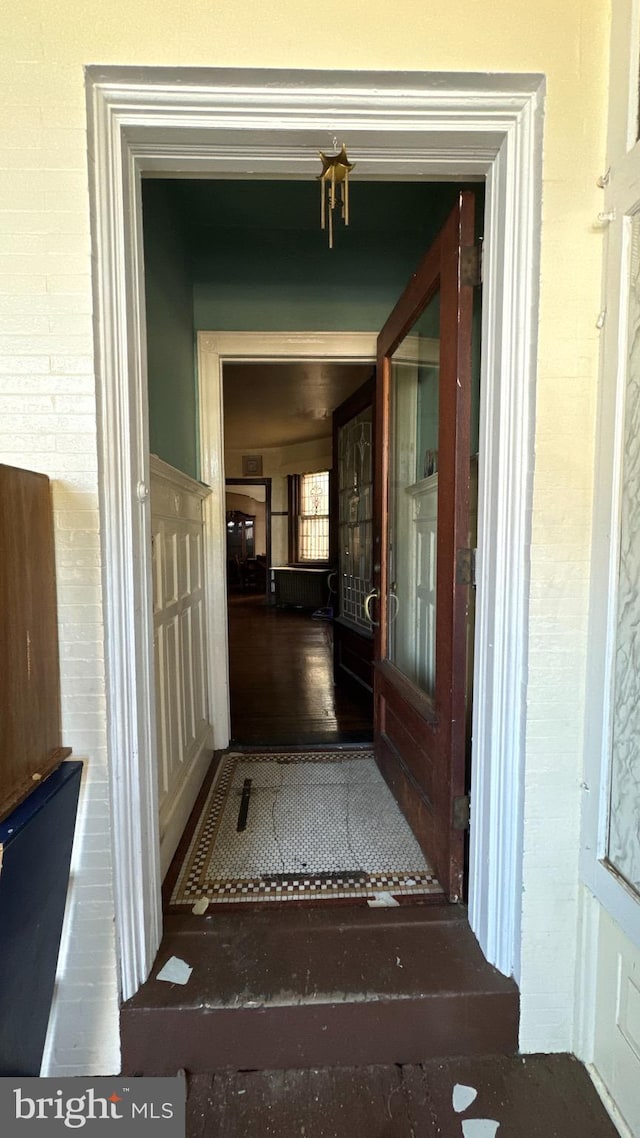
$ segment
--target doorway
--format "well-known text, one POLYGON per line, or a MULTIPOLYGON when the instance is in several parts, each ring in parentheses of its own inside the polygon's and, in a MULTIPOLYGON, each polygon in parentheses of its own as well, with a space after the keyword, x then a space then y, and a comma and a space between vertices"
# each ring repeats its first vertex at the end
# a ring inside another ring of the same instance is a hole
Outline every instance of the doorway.
MULTIPOLYGON (((200 406, 199 414, 203 480, 213 487, 205 506, 205 524, 212 541, 207 542, 205 561, 208 597, 208 635, 213 671, 219 680, 209 685, 215 749, 226 749, 232 738, 228 668, 229 653, 226 580, 220 571, 226 560, 226 546, 216 540, 221 520, 226 513, 223 485, 217 473, 221 468, 221 455, 226 455, 224 473, 234 480, 242 470, 247 424, 243 409, 242 376, 251 381, 254 393, 259 372, 240 371, 240 385, 232 389, 237 402, 230 433, 225 427, 225 370, 234 379, 236 373, 227 369, 242 360, 244 369, 271 369, 272 375, 288 377, 280 396, 280 416, 275 416, 263 441, 270 444, 263 451, 264 470, 278 470, 272 479, 271 545, 273 569, 289 563, 289 520, 288 475, 311 465, 326 467, 332 464, 331 412, 349 389, 354 390, 375 364, 376 335, 368 332, 347 333, 199 332, 197 341, 200 406), (303 374, 307 375, 309 386, 300 408, 299 421, 287 424, 291 435, 282 436, 282 417, 303 374), (307 431, 310 412, 320 400, 306 449, 299 444, 301 424, 307 431), (333 371, 333 378, 327 388, 327 374, 333 371)), ((329 564, 318 575, 317 591, 301 609, 284 602, 279 612, 307 626, 309 638, 324 642, 321 662, 327 682, 333 669, 326 641, 325 621, 313 621, 313 611, 326 606, 329 599, 329 564)), ((350 721, 345 717, 343 743, 364 738, 365 720, 350 721)), ((340 730, 336 721, 316 736, 316 742, 340 742, 340 730)), ((292 725, 291 710, 277 742, 284 743, 292 725)), ((260 430, 267 404, 259 407, 254 430, 260 430)), ((250 724, 253 742, 259 741, 260 723, 250 724)), ((313 742, 314 725, 309 721, 309 734, 298 742, 313 742)), ((276 582, 270 581, 270 601, 276 602, 276 582)), ((257 389, 265 393, 264 383, 258 379, 257 389)))
POLYGON ((223 364, 223 404, 226 489, 227 565, 227 606, 229 629, 231 740, 233 744, 269 746, 323 746, 372 741, 371 708, 365 693, 355 692, 334 665, 334 646, 339 618, 339 559, 333 536, 334 503, 328 490, 336 475, 336 457, 333 452, 332 414, 371 372, 370 364, 319 359, 251 360, 223 364), (249 496, 265 489, 258 479, 239 479, 248 463, 259 464, 269 485, 268 515, 265 527, 259 504, 249 496), (243 530, 252 550, 235 550, 243 530), (266 545, 263 533, 270 535, 268 557, 266 545))
POLYGON ((227 593, 268 595, 268 572, 272 559, 271 525, 272 521, 271 499, 272 495, 271 478, 247 478, 238 479, 226 478, 225 507, 227 558, 227 593))
POLYGON ((116 914, 124 995, 133 993, 149 971, 161 935, 154 811, 152 670, 146 633, 149 617, 149 573, 144 354, 141 337, 140 218, 139 180, 142 170, 249 170, 258 158, 262 169, 308 172, 315 157, 318 114, 363 144, 364 161, 376 175, 459 176, 462 171, 488 177, 482 424, 486 467, 480 476, 478 656, 476 667, 476 818, 471 837, 471 923, 489 960, 508 974, 518 973, 522 813, 524 642, 526 628, 529 473, 532 459, 531 410, 534 370, 538 227, 541 177, 541 76, 448 76, 376 74, 246 72, 239 83, 237 73, 199 73, 197 85, 189 72, 131 74, 125 69, 88 68, 90 110, 99 337, 98 388, 101 407, 102 496, 106 585, 107 669, 110 703, 109 744, 114 828, 119 834, 116 874, 116 914), (252 125, 231 154, 227 145, 240 119, 252 125), (224 111, 224 97, 231 98, 233 116, 224 111), (194 120, 194 97, 204 115, 194 120))
MULTIPOLYGON (((455 564, 470 534, 469 491, 471 464, 477 462, 477 446, 471 426, 473 398, 473 310, 478 281, 463 276, 458 268, 474 249, 475 193, 463 192, 386 321, 378 341, 380 355, 376 385, 371 389, 368 371, 357 406, 352 382, 341 403, 336 452, 323 460, 339 479, 334 509, 339 561, 330 566, 328 472, 291 474, 289 565, 273 569, 276 602, 304 604, 301 577, 310 574, 307 589, 330 569, 337 571, 340 618, 350 627, 351 639, 376 631, 376 758, 424 851, 432 857, 449 898, 457 901, 463 894, 463 821, 459 804, 468 792, 465 759, 471 756, 464 729, 470 697, 465 656, 474 639, 469 615, 469 580, 462 580, 455 564), (321 479, 325 478, 324 506, 316 504, 314 517, 305 506, 305 487, 309 481, 319 500, 321 479), (389 594, 390 613, 381 601, 377 621, 371 616, 370 600, 389 594), (377 403, 378 441, 374 448, 372 406, 377 403), (355 629, 356 617, 367 627, 355 629), (393 352, 390 371, 385 357, 393 352)), ((282 462, 282 437, 291 407, 306 403, 311 424, 329 414, 313 397, 312 366, 279 365, 223 369, 226 466, 231 463, 235 441, 248 435, 249 448, 260 451, 271 441, 281 443, 274 469, 282 462), (257 426, 251 427, 254 401, 260 405, 257 426), (276 431, 275 439, 262 436, 261 431, 276 431), (272 397, 265 396, 273 376, 272 397), (241 408, 236 424, 232 408, 241 408)), ((309 703, 310 690, 299 691, 292 681, 307 674, 305 666, 291 668, 291 647, 271 665, 271 675, 288 674, 289 737, 277 741, 287 745, 299 740, 298 706, 309 703)), ((250 645, 242 642, 236 667, 233 652, 240 625, 231 605, 232 695, 252 666, 250 645)), ((335 678, 341 680, 347 664, 344 651, 335 678)), ((256 685, 247 689, 247 702, 256 705, 256 685)), ((323 390, 327 387, 326 369, 321 369, 323 390)), ((236 706, 236 727, 244 709, 236 706)), ((313 677, 320 672, 314 660, 313 677)))

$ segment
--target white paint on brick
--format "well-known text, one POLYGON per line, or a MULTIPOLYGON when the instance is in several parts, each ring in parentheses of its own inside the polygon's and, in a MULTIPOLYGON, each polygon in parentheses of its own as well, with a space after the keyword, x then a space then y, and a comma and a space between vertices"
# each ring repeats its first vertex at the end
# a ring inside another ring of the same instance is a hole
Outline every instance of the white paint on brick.
POLYGON ((0 375, 7 375, 7 380, 3 378, 2 383, 16 383, 15 376, 19 374, 48 376, 50 364, 49 357, 45 354, 37 355, 33 353, 27 357, 15 358, 11 355, 5 354, 0 361, 0 375))
MULTIPOLYGON (((43 1069, 52 1074, 119 1071, 116 962, 111 883, 111 841, 105 725, 105 689, 98 521, 96 423, 85 132, 81 69, 7 61, 4 40, 0 38, 0 87, 5 107, 14 104, 0 134, 0 460, 43 471, 52 479, 59 607, 63 739, 85 763, 69 893, 52 1020, 43 1069), (74 89, 74 99, 66 99, 60 82, 65 72, 74 89)), ((31 44, 38 20, 24 34, 31 44)), ((6 13, 2 31, 12 22, 6 13)))
MULTIPOLYGON (((561 830, 577 836, 578 813, 568 772, 580 775, 585 656, 584 619, 563 627, 551 598, 562 597, 568 579, 587 580, 589 555, 584 508, 590 497, 593 419, 589 404, 581 405, 578 429, 570 425, 575 393, 567 380, 593 394, 598 344, 591 328, 597 312, 601 236, 590 229, 600 200, 593 184, 601 166, 608 7, 581 0, 570 6, 546 5, 532 18, 532 7, 510 0, 468 11, 455 37, 450 34, 450 11, 431 12, 425 28, 424 6, 403 2, 403 20, 375 1, 364 13, 349 1, 312 11, 284 0, 263 8, 245 4, 167 5, 161 22, 151 2, 114 0, 100 10, 100 20, 79 20, 72 6, 57 6, 34 0, 27 19, 19 0, 6 0, 0 36, 0 83, 5 129, 22 132, 23 167, 0 170, 0 232, 33 238, 63 233, 78 239, 37 253, 35 244, 3 253, 4 274, 0 278, 0 313, 29 319, 38 314, 91 313, 83 65, 99 58, 125 63, 322 67, 335 65, 335 44, 321 32, 336 14, 342 30, 340 63, 347 67, 479 69, 493 71, 540 69, 549 74, 545 153, 545 184, 534 533, 531 558, 532 592, 541 602, 532 612, 533 623, 547 618, 547 634, 531 646, 529 665, 529 726, 539 722, 547 706, 550 737, 528 730, 525 830, 557 796, 552 762, 562 764, 563 827, 548 825, 540 851, 526 842, 523 926, 523 1045, 567 1046, 571 1016, 571 981, 555 1003, 545 981, 557 968, 565 978, 575 954, 575 864, 561 859, 561 830), (555 492, 565 511, 581 510, 579 528, 553 520, 555 492), (63 132, 45 150, 29 145, 45 128, 63 132), (25 272, 18 273, 7 257, 23 257, 25 272), (552 747, 556 716, 563 746, 552 747), (58 170, 60 153, 72 169, 58 170), (557 901, 568 901, 558 922, 557 901), (564 748, 574 726, 574 746, 564 748), (569 710, 557 698, 563 691, 569 710)), ((83 872, 82 835, 98 824, 108 833, 104 712, 90 712, 88 732, 75 705, 65 705, 64 740, 81 756, 83 738, 92 739, 82 803, 83 826, 74 851, 74 879, 54 1016, 56 1043, 48 1049, 47 1072, 76 1074, 117 1070, 117 1001, 109 845, 104 847, 101 888, 108 899, 94 907, 83 872), (80 917, 90 907, 102 932, 103 953, 87 981, 74 978, 74 951, 82 943, 80 917)), ((84 408, 82 426, 61 431, 55 411, 48 427, 31 422, 20 432, 0 422, 0 459, 46 472, 62 483, 73 475, 77 491, 95 494, 97 487, 95 416, 84 408)), ((85 328, 73 341, 52 327, 51 337, 19 330, 27 354, 18 357, 6 341, 0 354, 0 376, 14 386, 6 393, 50 395, 66 391, 58 377, 93 374, 92 346, 85 328)), ((63 699, 81 694, 75 685, 85 669, 104 686, 102 627, 78 609, 61 636, 63 699)), ((98 550, 97 511, 92 527, 57 531, 57 564, 81 570, 98 550)), ((75 602, 65 591, 80 579, 59 576, 59 598, 72 614, 75 602)), ((84 386, 67 392, 92 395, 84 386)))

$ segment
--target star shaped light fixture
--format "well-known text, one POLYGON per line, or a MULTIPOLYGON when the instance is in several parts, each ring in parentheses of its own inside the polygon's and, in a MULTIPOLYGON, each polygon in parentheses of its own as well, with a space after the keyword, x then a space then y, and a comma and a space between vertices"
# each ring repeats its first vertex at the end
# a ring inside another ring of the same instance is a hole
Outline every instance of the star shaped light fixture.
MULTIPOLYGON (((329 249, 333 248, 333 215, 337 201, 336 186, 340 185, 340 194, 341 216, 345 225, 349 225, 349 174, 356 164, 349 162, 344 142, 339 152, 330 155, 320 152, 320 157, 322 164, 322 171, 317 177, 321 184, 321 229, 327 228, 327 216, 328 225, 329 249)), ((338 146, 334 139, 334 146, 338 146)))

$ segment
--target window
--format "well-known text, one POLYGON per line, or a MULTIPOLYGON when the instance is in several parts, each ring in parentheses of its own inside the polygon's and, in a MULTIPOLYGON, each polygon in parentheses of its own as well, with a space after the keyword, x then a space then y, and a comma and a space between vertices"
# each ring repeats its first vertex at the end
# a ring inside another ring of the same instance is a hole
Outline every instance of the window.
POLYGON ((316 472, 318 473, 291 476, 291 504, 290 515, 295 521, 291 528, 293 540, 289 560, 301 562, 326 562, 329 558, 329 471, 316 472))

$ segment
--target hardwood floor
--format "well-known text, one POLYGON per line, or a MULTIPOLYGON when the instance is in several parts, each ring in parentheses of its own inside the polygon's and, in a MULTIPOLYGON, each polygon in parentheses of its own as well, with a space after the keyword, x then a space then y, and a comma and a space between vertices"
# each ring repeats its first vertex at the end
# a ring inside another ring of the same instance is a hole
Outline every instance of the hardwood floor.
POLYGON ((371 712, 365 701, 351 692, 335 689, 333 679, 332 629, 330 622, 312 619, 311 613, 292 609, 268 607, 263 596, 232 595, 229 599, 229 640, 232 740, 235 745, 291 746, 370 742, 372 738, 371 712))

